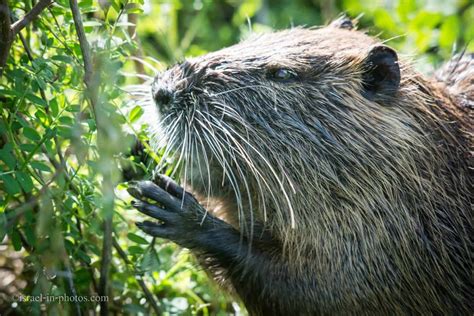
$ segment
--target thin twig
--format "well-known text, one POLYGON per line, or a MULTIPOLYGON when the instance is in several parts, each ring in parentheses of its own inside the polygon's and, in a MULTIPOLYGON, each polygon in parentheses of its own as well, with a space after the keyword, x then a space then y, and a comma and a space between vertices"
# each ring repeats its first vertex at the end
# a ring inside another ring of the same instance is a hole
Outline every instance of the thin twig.
POLYGON ((8 0, 0 0, 0 77, 2 76, 4 67, 8 58, 8 56, 12 41, 12 37, 10 15, 10 11, 8 5, 8 0))
POLYGON ((56 170, 56 171, 49 181, 44 184, 35 196, 31 197, 31 198, 21 205, 16 207, 11 210, 6 210, 5 213, 7 216, 8 221, 6 226, 9 227, 15 223, 17 219, 36 205, 37 205, 39 201, 44 195, 50 186, 62 172, 62 168, 61 168, 56 170))
MULTIPOLYGON (((83 59, 84 65, 85 74, 84 79, 85 83, 89 89, 92 89, 92 78, 93 72, 92 57, 89 43, 86 37, 83 25, 81 14, 78 5, 77 0, 69 0, 72 13, 76 31, 78 38, 83 59)), ((92 106, 95 107, 96 100, 94 100, 92 106)))
MULTIPOLYGON (((148 288, 142 278, 138 279, 137 277, 137 281, 139 285, 142 289, 147 299, 154 311, 156 315, 161 315, 161 311, 156 300, 155 299, 153 295, 148 288)), ((119 255, 126 264, 127 266, 132 264, 128 258, 127 255, 114 238, 113 241, 113 245, 119 255)))
POLYGON ((42 11, 54 2, 54 0, 41 0, 27 13, 20 19, 16 23, 11 24, 10 15, 10 11, 7 0, 0 0, 0 78, 3 74, 3 71, 6 64, 11 46, 17 34, 32 21, 37 18, 42 11))
MULTIPOLYGON (((90 263, 83 261, 81 261, 81 265, 85 266, 87 271, 89 272, 92 282, 92 286, 95 293, 98 293, 98 287, 94 274, 93 268, 90 263)), ((82 221, 79 216, 77 209, 74 213, 74 216, 76 220, 76 225, 79 235, 81 239, 84 239, 84 234, 82 230, 81 221, 82 221)), ((79 249, 85 253, 87 252, 87 250, 82 242, 78 245, 79 249)))
MULTIPOLYGON (((108 295, 108 277, 111 263, 112 259, 112 240, 113 226, 112 216, 107 216, 104 222, 104 226, 102 252, 102 257, 100 269, 99 290, 99 295, 104 297, 108 295)), ((100 315, 108 315, 108 306, 107 302, 101 302, 100 315)))
MULTIPOLYGON (((68 257, 66 249, 64 247, 64 243, 62 249, 64 252, 62 255, 62 259, 65 271, 67 272, 65 276, 66 282, 66 288, 67 288, 69 292, 68 294, 73 297, 77 297, 77 291, 75 287, 74 280, 73 278, 74 274, 71 269, 71 264, 68 257)), ((81 308, 79 301, 75 301, 70 303, 74 306, 75 311, 75 315, 80 316, 82 315, 81 308)))
MULTIPOLYGON (((56 134, 55 133, 53 137, 55 144, 57 154, 64 169, 66 170, 66 163, 60 147, 59 140, 56 134)), ((23 46, 31 63, 33 63, 34 60, 32 52, 26 40, 23 35, 19 32, 19 36, 23 46)), ((45 102, 47 105, 45 108, 46 113, 50 115, 49 103, 45 93, 44 89, 40 87, 39 89, 41 97, 45 102)))
POLYGON ((62 31, 58 21, 55 14, 51 9, 52 8, 48 7, 48 10, 53 19, 58 31, 61 35, 62 39, 46 24, 43 24, 52 35, 62 44, 64 48, 73 59, 78 63, 79 63, 79 61, 72 50, 69 47, 66 43, 67 39, 62 31))
MULTIPOLYGON (((129 13, 127 17, 128 17, 128 22, 132 24, 128 26, 127 30, 129 35, 131 39, 135 41, 137 46, 132 52, 135 59, 133 59, 136 72, 143 75, 145 74, 145 70, 143 64, 144 63, 139 62, 139 60, 143 60, 143 55, 141 45, 141 43, 139 39, 136 35, 136 31, 138 20, 138 15, 134 13, 129 13)), ((145 79, 138 77, 139 81, 144 84, 145 80, 145 79)))
POLYGON ((19 32, 26 26, 35 19, 36 19, 41 12, 55 1, 53 0, 40 0, 31 10, 20 19, 18 21, 11 25, 11 30, 14 37, 19 32))

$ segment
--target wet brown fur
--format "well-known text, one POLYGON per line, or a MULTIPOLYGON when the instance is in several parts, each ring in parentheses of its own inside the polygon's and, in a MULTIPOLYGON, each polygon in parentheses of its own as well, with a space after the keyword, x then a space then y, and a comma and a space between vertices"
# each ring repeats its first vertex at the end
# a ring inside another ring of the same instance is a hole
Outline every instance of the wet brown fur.
MULTIPOLYGON (((238 44, 176 65, 156 80, 176 92, 176 105, 162 111, 160 124, 167 136, 166 142, 186 164, 184 178, 205 205, 211 198, 219 207, 220 213, 246 236, 252 239, 256 222, 265 227, 281 247, 271 251, 274 261, 287 265, 295 279, 308 281, 288 285, 287 297, 274 297, 282 293, 271 288, 253 294, 261 300, 279 300, 296 314, 393 314, 473 314, 473 249, 472 174, 469 167, 472 156, 472 122, 474 59, 468 55, 453 61, 440 71, 437 78, 427 78, 418 73, 404 60, 400 60, 401 78, 400 86, 394 94, 379 93, 370 99, 364 96, 363 73, 368 70, 364 62, 371 48, 380 45, 379 41, 359 31, 328 26, 314 29, 298 28, 255 36, 238 44), (279 68, 290 69, 299 75, 294 81, 276 82, 269 79, 269 73, 279 68)), ((249 310, 255 314, 262 313, 257 303, 250 303, 249 310)))

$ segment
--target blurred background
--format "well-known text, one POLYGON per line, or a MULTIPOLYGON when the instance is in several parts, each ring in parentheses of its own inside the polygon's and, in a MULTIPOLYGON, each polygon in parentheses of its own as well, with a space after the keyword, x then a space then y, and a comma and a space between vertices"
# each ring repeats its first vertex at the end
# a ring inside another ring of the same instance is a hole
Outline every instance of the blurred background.
POLYGON ((389 41, 388 43, 404 53, 422 59, 418 64, 428 70, 451 56, 453 52, 460 51, 467 47, 471 52, 474 48, 474 24, 472 20, 474 13, 473 1, 467 0, 345 0, 333 0, 325 1, 315 0, 277 1, 273 0, 219 1, 196 0, 198 1, 173 1, 161 2, 145 1, 143 6, 144 14, 140 18, 138 25, 138 35, 142 40, 145 51, 167 63, 171 63, 180 58, 190 55, 198 55, 230 45, 247 36, 251 31, 261 32, 301 25, 305 26, 324 25, 344 13, 350 17, 359 20, 359 28, 373 35, 389 41))
MULTIPOLYGON (((84 62, 68 0, 57 0, 15 38, 0 83, 0 314, 96 314, 100 308, 98 302, 20 302, 17 295, 109 295, 109 300, 100 306, 114 314, 212 315, 247 314, 240 303, 217 287, 199 267, 190 253, 168 242, 144 236, 133 224, 142 216, 130 207, 131 197, 125 192, 127 180, 148 178, 162 153, 152 152, 147 144, 148 139, 147 124, 142 117, 148 86, 144 82, 160 70, 187 57, 200 55, 234 44, 254 32, 264 32, 296 26, 324 25, 344 14, 358 21, 359 29, 379 37, 413 61, 420 71, 429 74, 455 53, 474 50, 474 5, 472 0, 287 0, 168 1, 146 0, 80 0, 79 5, 93 58, 93 90, 84 85, 84 62), (136 139, 141 140, 142 146, 134 146, 136 139)), ((37 0, 7 0, 12 21, 19 19, 36 4, 37 0)), ((176 167, 171 160, 164 171, 171 174, 176 167)))

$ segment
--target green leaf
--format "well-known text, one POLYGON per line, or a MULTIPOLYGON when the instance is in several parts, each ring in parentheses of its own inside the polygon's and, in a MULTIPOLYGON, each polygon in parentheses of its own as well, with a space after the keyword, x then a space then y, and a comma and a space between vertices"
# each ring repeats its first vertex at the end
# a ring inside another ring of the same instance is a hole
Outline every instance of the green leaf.
POLYGON ((80 104, 72 104, 68 106, 66 110, 69 112, 80 112, 81 108, 80 104))
POLYGON ((81 250, 78 250, 77 252, 77 256, 84 262, 88 264, 92 263, 91 262, 91 259, 86 253, 81 250))
POLYGON ((66 116, 62 116, 59 118, 59 122, 65 125, 73 126, 74 124, 74 119, 70 117, 66 116))
POLYGON ((87 21, 83 23, 83 26, 86 27, 95 27, 102 26, 102 23, 98 21, 87 21))
POLYGON ((128 251, 130 255, 140 255, 144 253, 144 249, 138 246, 130 246, 129 248, 128 246, 128 251))
POLYGON ((22 246, 21 239, 19 232, 14 227, 14 229, 10 235, 11 240, 15 251, 17 251, 21 250, 22 246))
POLYGON ((47 89, 46 88, 46 83, 41 77, 37 77, 36 79, 35 77, 35 80, 39 87, 43 90, 47 89))
POLYGON ((16 174, 16 178, 20 185, 24 192, 25 191, 27 193, 31 192, 33 188, 33 184, 32 180, 30 176, 24 172, 20 171, 17 171, 16 174))
POLYGON ((63 138, 73 138, 71 137, 75 134, 74 133, 73 129, 69 126, 66 126, 62 125, 64 126, 59 126, 56 128, 58 136, 62 137, 63 138))
POLYGON ((119 2, 121 1, 114 0, 110 3, 112 7, 113 9, 114 7, 114 9, 117 13, 120 12, 121 8, 121 4, 119 2))
POLYGON ((42 162, 37 161, 34 161, 30 162, 31 167, 38 170, 46 172, 51 172, 51 170, 49 166, 42 162))
POLYGON ((389 12, 383 9, 376 9, 374 13, 374 22, 379 28, 387 30, 393 33, 397 30, 397 26, 393 17, 389 12))
POLYGON ((55 117, 57 116, 59 112, 59 108, 58 104, 57 99, 53 99, 52 101, 51 99, 49 106, 50 104, 50 108, 52 116, 55 117))
MULTIPOLYGON (((24 228, 25 235, 27 242, 31 245, 35 245, 36 243, 36 236, 34 232, 34 225, 25 225, 24 228)), ((30 212, 26 213, 29 214, 33 214, 30 212)))
POLYGON ((131 123, 135 122, 137 120, 142 116, 144 112, 143 108, 139 106, 135 106, 131 111, 129 115, 129 119, 131 123))
POLYGON ((37 145, 36 144, 28 143, 26 144, 20 144, 19 147, 22 151, 28 152, 32 152, 36 149, 37 145))
POLYGON ((88 247, 88 248, 91 252, 97 256, 100 256, 101 255, 101 251, 97 245, 93 244, 89 244, 88 247))
POLYGON ((28 127, 24 127, 23 130, 23 132, 24 136, 33 141, 40 141, 41 139, 41 137, 37 131, 32 128, 28 127))
POLYGON ((147 245, 150 243, 147 240, 142 237, 139 236, 133 233, 128 233, 127 235, 128 239, 136 243, 141 244, 147 245))
POLYGON ((0 215, 0 240, 2 240, 3 241, 5 236, 7 233, 7 218, 5 212, 1 212, 0 215))
POLYGON ((139 267, 141 271, 152 271, 156 269, 159 265, 159 263, 155 250, 149 247, 143 256, 141 261, 139 265, 139 267))
POLYGON ((51 59, 54 60, 61 61, 65 63, 70 63, 74 60, 69 56, 65 55, 54 55, 56 56, 52 56, 51 59))
POLYGON ((38 119, 43 125, 49 125, 50 123, 50 115, 45 113, 44 111, 45 110, 40 108, 39 110, 35 112, 35 115, 38 119))
POLYGON ((12 152, 12 145, 7 143, 0 151, 0 160, 2 160, 9 168, 10 169, 14 169, 16 165, 16 160, 15 156, 12 152))
POLYGON ((26 121, 24 117, 18 114, 16 116, 17 121, 15 123, 14 121, 14 125, 16 123, 20 126, 22 126, 17 128, 25 127, 30 127, 28 122, 26 121))
POLYGON ((11 195, 14 195, 20 192, 21 190, 21 188, 16 179, 10 174, 5 174, 7 175, 2 175, 1 178, 3 181, 5 188, 6 192, 11 195))
POLYGON ((27 94, 26 94, 25 98, 32 102, 34 104, 39 105, 44 107, 48 105, 47 104, 44 100, 37 96, 33 94, 29 93, 27 94))
POLYGON ((2 87, 0 90, 0 95, 7 95, 19 97, 22 97, 22 93, 18 91, 5 89, 2 87))
POLYGON ((80 284, 90 285, 91 281, 90 277, 91 279, 90 273, 87 269, 81 268, 83 269, 78 269, 74 274, 74 279, 75 283, 80 284))
POLYGON ((126 3, 124 10, 128 13, 137 13, 135 14, 143 13, 143 9, 137 4, 131 3, 127 4, 126 3))
POLYGON ((444 20, 440 29, 439 42, 441 47, 451 49, 456 42, 457 38, 458 38, 461 27, 459 17, 454 15, 448 17, 444 20))

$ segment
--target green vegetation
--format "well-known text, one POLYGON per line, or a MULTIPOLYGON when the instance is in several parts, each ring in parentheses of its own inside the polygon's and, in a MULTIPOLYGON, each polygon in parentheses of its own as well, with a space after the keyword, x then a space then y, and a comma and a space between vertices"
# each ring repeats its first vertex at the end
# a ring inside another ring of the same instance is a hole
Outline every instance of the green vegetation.
MULTIPOLYGON (((153 240, 139 231, 133 223, 143 217, 129 206, 131 200, 122 177, 122 169, 127 168, 150 175, 154 163, 145 163, 128 153, 135 137, 146 143, 146 124, 141 122, 142 109, 133 103, 125 87, 143 82, 135 74, 153 76, 154 72, 187 57, 199 55, 235 43, 253 31, 259 32, 299 25, 322 25, 344 13, 359 18, 359 27, 388 40, 388 44, 409 56, 418 56, 416 66, 425 71, 429 71, 451 56, 454 51, 474 50, 474 6, 470 0, 329 0, 259 0, 196 1, 118 0, 83 0, 76 6, 76 0, 0 0, 0 67, 4 65, 0 79, 0 237, 3 241, 0 251, 0 309, 1 313, 66 314, 97 312, 99 308, 120 314, 213 314, 245 313, 239 303, 216 287, 199 267, 189 252, 162 240, 153 240), (21 302, 13 295, 109 295, 109 302, 21 302), (37 11, 39 16, 31 22, 28 18, 37 11)), ((155 161, 160 158, 144 148, 155 161)))

